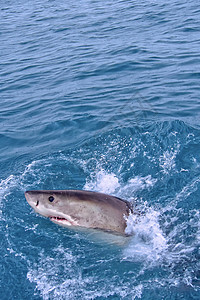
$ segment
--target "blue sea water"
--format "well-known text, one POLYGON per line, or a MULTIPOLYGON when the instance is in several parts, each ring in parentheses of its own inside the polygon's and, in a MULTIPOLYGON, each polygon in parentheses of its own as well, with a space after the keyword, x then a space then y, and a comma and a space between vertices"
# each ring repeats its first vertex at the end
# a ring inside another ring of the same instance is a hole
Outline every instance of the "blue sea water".
POLYGON ((45 0, 0 1, 0 200, 0 299, 163 299, 200 299, 200 123, 200 5, 198 0, 187 1, 139 0, 132 1, 118 0, 86 0, 68 1, 45 0), (134 234, 125 244, 120 245, 110 242, 111 238, 95 238, 90 231, 82 232, 60 227, 33 212, 24 197, 24 191, 30 189, 67 189, 73 188, 99 191, 115 195, 136 203, 143 213, 140 217, 132 216, 127 220, 127 232, 134 234))

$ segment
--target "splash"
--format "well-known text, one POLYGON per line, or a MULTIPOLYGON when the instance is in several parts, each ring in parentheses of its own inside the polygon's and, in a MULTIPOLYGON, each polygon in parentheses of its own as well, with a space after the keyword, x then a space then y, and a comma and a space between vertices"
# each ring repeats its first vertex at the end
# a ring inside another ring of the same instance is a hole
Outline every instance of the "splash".
POLYGON ((125 184, 121 184, 118 193, 119 196, 128 200, 130 199, 132 202, 132 199, 138 200, 135 198, 135 194, 137 191, 141 191, 146 189, 148 190, 152 188, 155 184, 157 181, 157 179, 152 178, 151 174, 146 176, 136 176, 128 180, 129 181, 125 184))
POLYGON ((175 148, 177 149, 171 149, 170 151, 168 150, 163 153, 160 157, 159 160, 161 169, 164 174, 169 174, 169 172, 174 170, 176 166, 176 157, 179 151, 180 145, 179 145, 175 148))
POLYGON ((144 177, 140 176, 136 176, 128 180, 128 181, 125 185, 117 176, 117 175, 112 172, 111 173, 107 172, 103 169, 99 170, 101 171, 98 171, 91 176, 84 186, 84 189, 102 192, 110 194, 114 194, 121 197, 126 199, 134 197, 134 193, 140 190, 152 188, 157 181, 157 180, 151 177, 151 175, 148 175, 144 177))
MULTIPOLYGON (((88 300, 100 298, 116 297, 115 296, 122 298, 131 297, 131 299, 137 299, 142 297, 143 284, 130 285, 129 283, 118 282, 118 284, 112 281, 108 285, 106 280, 100 279, 98 273, 94 272, 90 275, 84 276, 84 272, 80 265, 80 257, 73 255, 71 250, 60 245, 52 250, 51 254, 47 254, 42 251, 39 254, 39 259, 37 263, 29 263, 29 270, 27 274, 27 280, 36 284, 35 293, 37 296, 38 292, 44 300, 51 299, 57 299, 61 300, 68 299, 75 299, 80 298, 88 300), (96 285, 97 281, 99 285, 96 285)), ((95 264, 95 269, 101 268, 102 261, 97 257, 97 261, 95 264)), ((92 267, 87 265, 83 268, 88 268, 92 267)))
POLYGON ((31 266, 27 274, 27 277, 30 282, 36 282, 36 288, 40 293, 43 299, 56 299, 54 298, 63 299, 68 299, 73 296, 73 291, 77 289, 77 285, 81 285, 81 275, 80 271, 76 268, 76 257, 74 257, 69 249, 64 250, 61 246, 59 246, 55 248, 54 247, 52 255, 47 255, 42 251, 39 255, 39 261, 31 266), (61 282, 60 279, 63 271, 65 275, 61 282))
POLYGON ((10 193, 10 189, 15 185, 17 184, 16 181, 16 177, 14 175, 10 175, 9 177, 4 180, 2 179, 0 183, 0 197, 6 196, 5 195, 10 193))
POLYGON ((103 169, 99 171, 98 171, 94 179, 93 177, 92 180, 86 182, 85 186, 84 184, 84 189, 88 190, 92 190, 110 194, 115 193, 116 190, 120 187, 119 180, 115 174, 113 173, 108 173, 104 170, 103 169))
POLYGON ((159 261, 165 253, 167 249, 167 241, 161 228, 159 224, 159 220, 160 212, 156 211, 151 208, 146 208, 147 210, 145 214, 140 215, 136 215, 132 214, 127 218, 127 226, 125 232, 128 234, 134 235, 128 247, 124 251, 124 258, 128 258, 137 261, 141 261, 152 262, 159 261))

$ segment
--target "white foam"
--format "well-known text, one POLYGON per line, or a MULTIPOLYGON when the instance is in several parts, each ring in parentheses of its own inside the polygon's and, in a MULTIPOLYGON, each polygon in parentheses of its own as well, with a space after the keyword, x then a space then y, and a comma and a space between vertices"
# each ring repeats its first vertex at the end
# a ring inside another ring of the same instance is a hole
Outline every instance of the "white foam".
MULTIPOLYGON (((53 250, 50 256, 43 251, 39 254, 39 262, 31 264, 29 261, 29 270, 27 274, 28 280, 36 284, 36 294, 39 294, 44 300, 48 299, 56 299, 60 300, 65 299, 75 299, 80 298, 88 300, 95 299, 98 297, 106 298, 111 296, 118 296, 122 298, 129 296, 133 299, 140 298, 142 297, 143 284, 136 285, 128 283, 130 282, 125 283, 119 279, 118 284, 115 283, 115 280, 108 282, 102 278, 102 274, 95 273, 91 277, 89 274, 85 276, 82 275, 82 271, 77 260, 77 256, 73 256, 71 251, 68 249, 64 249, 61 245, 53 250)), ((101 260, 99 260, 99 265, 101 268, 101 260)))
POLYGON ((26 181, 26 176, 30 175, 30 174, 34 176, 35 180, 35 181, 31 183, 34 185, 40 180, 40 178, 36 178, 38 174, 35 174, 34 171, 34 167, 41 162, 39 159, 38 161, 34 161, 29 164, 26 167, 23 173, 19 175, 12 175, 12 174, 5 179, 0 181, 0 196, 1 198, 5 197, 10 194, 12 189, 17 187, 18 190, 23 190, 25 187, 24 181, 26 181))
POLYGON ((173 147, 170 151, 168 150, 163 153, 160 157, 159 160, 161 169, 162 168, 162 173, 168 174, 170 171, 175 169, 176 165, 175 159, 176 159, 177 154, 179 151, 180 145, 178 145, 175 150, 173 147))
POLYGON ((135 192, 140 191, 138 190, 148 189, 154 186, 154 184, 158 181, 150 176, 152 175, 148 175, 143 177, 141 176, 136 176, 133 178, 129 179, 129 180, 124 186, 120 187, 120 189, 119 194, 128 199, 131 197, 133 197, 135 192))
POLYGON ((27 175, 25 174, 32 172, 33 167, 38 163, 40 162, 40 160, 38 161, 34 161, 27 165, 21 177, 23 178, 27 175))
POLYGON ((114 172, 109 173, 102 169, 96 173, 88 180, 87 180, 85 186, 84 184, 84 189, 88 190, 92 190, 115 195, 128 199, 134 197, 134 193, 139 190, 148 189, 154 186, 154 185, 157 181, 157 179, 152 178, 151 175, 144 176, 144 177, 140 176, 136 176, 130 179, 126 184, 122 184, 116 174, 112 173, 114 172))
POLYGON ((17 179, 14 175, 10 175, 9 177, 3 180, 1 180, 0 185, 0 217, 2 217, 2 199, 5 199, 11 192, 12 188, 16 186, 18 184, 18 180, 17 179))
POLYGON ((36 289, 41 295, 43 299, 69 299, 72 295, 73 290, 80 280, 81 280, 79 272, 76 272, 76 259, 68 249, 64 250, 60 245, 59 247, 55 248, 51 256, 46 255, 43 251, 39 254, 39 259, 38 263, 34 263, 30 268, 27 274, 27 278, 28 278, 30 282, 36 282, 36 289), (63 272, 60 271, 63 270, 63 272))
POLYGON ((9 177, 4 180, 1 180, 0 185, 0 197, 2 197, 6 194, 4 193, 9 193, 10 188, 14 186, 16 183, 16 179, 14 175, 10 175, 9 177))
POLYGON ((86 182, 85 186, 84 184, 84 189, 88 190, 92 190, 99 191, 101 192, 110 194, 115 193, 116 189, 120 187, 119 180, 115 174, 113 173, 108 173, 102 169, 96 173, 95 178, 92 178, 92 180, 86 182))
POLYGON ((127 223, 126 234, 134 234, 129 245, 124 251, 124 258, 127 259, 127 258, 138 261, 143 261, 154 262, 159 260, 164 254, 167 249, 167 241, 161 228, 159 224, 159 212, 152 209, 148 208, 144 215, 137 215, 131 214, 127 219, 127 223))
POLYGON ((46 176, 45 172, 43 175, 43 172, 44 168, 49 167, 53 164, 50 163, 50 158, 46 159, 42 159, 34 161, 33 161, 27 165, 24 171, 19 177, 20 183, 21 183, 23 188, 26 189, 28 188, 29 190, 33 185, 34 187, 37 185, 39 186, 44 179, 43 176, 46 177, 46 176), (42 165, 42 170, 41 168, 42 165))

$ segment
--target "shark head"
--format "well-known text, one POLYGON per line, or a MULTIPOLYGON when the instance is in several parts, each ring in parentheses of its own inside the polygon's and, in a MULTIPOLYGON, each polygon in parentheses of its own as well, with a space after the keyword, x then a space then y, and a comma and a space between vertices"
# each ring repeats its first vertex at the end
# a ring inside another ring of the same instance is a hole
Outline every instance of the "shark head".
POLYGON ((35 211, 43 216, 48 218, 53 222, 63 226, 79 226, 78 222, 77 217, 73 216, 75 212, 75 201, 70 201, 70 197, 67 197, 66 193, 63 192, 65 191, 50 191, 40 190, 38 191, 26 191, 25 194, 26 199, 29 204, 35 211))
POLYGON ((125 216, 128 216, 130 209, 129 203, 116 197, 100 193, 86 191, 70 190, 37 190, 33 191, 29 191, 25 192, 26 200, 35 211, 45 217, 47 217, 53 222, 62 226, 68 227, 69 226, 77 226, 89 228, 100 229, 107 231, 110 231, 123 234, 126 226, 125 216))

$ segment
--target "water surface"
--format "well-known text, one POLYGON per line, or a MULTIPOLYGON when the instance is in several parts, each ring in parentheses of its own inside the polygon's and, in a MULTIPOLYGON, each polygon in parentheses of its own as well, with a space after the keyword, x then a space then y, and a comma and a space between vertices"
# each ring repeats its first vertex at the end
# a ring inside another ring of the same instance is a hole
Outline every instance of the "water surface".
POLYGON ((200 283, 199 245, 200 241, 199 197, 200 187, 200 84, 200 66, 199 55, 200 33, 199 16, 200 10, 198 1, 129 1, 95 0, 62 1, 44 0, 28 1, 20 0, 15 3, 11 1, 0 1, 0 71, 1 76, 0 93, 0 146, 0 247, 1 251, 0 294, 1 299, 184 299, 199 299, 200 283), (25 200, 24 191, 28 189, 86 189, 108 193, 136 202, 143 215, 139 219, 133 216, 128 219, 127 231, 135 235, 123 246, 110 243, 103 237, 98 239, 90 232, 81 232, 59 227, 33 212, 25 200))

